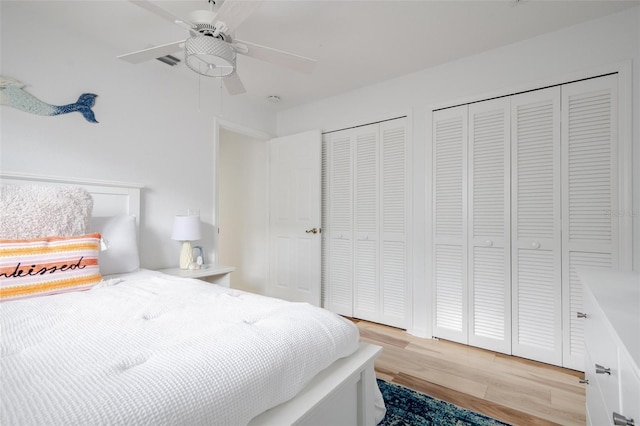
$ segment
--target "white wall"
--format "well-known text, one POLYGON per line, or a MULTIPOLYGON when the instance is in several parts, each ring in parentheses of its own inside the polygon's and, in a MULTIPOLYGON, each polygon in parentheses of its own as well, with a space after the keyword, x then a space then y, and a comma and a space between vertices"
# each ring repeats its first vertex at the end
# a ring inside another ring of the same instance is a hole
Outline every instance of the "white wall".
POLYGON ((91 92, 99 94, 94 110, 99 124, 88 123, 79 113, 50 117, 33 115, 5 106, 1 106, 1 149, 0 166, 3 171, 143 183, 141 229, 141 263, 144 268, 177 267, 181 244, 170 239, 173 215, 199 208, 207 236, 196 244, 204 246, 210 257, 213 253, 214 180, 214 116, 222 116, 226 119, 271 134, 275 134, 275 114, 266 110, 258 110, 242 104, 241 100, 225 95, 220 103, 218 82, 204 80, 199 100, 197 75, 189 78, 176 74, 175 70, 156 61, 134 66, 115 58, 119 52, 85 35, 76 34, 65 28, 64 22, 51 22, 47 17, 23 11, 19 2, 0 2, 1 28, 0 74, 28 83, 27 91, 46 102, 57 105, 75 102, 80 93, 91 92))
POLYGON ((640 271, 640 114, 640 6, 624 12, 452 62, 287 111, 278 114, 278 135, 282 136, 310 129, 333 130, 410 113, 413 120, 413 183, 414 287, 414 322, 412 330, 418 334, 430 333, 430 317, 425 305, 431 291, 429 277, 431 255, 428 227, 432 222, 429 166, 431 149, 430 109, 435 106, 444 106, 537 87, 554 82, 559 83, 568 76, 584 75, 597 68, 622 61, 633 60, 633 111, 634 189, 633 212, 626 212, 634 217, 634 269, 640 271))
POLYGON ((218 177, 219 186, 218 199, 218 207, 220 230, 218 243, 219 251, 219 264, 236 266, 236 270, 231 275, 232 287, 265 295, 268 273, 268 186, 269 146, 267 141, 254 138, 223 129, 220 129, 218 177))

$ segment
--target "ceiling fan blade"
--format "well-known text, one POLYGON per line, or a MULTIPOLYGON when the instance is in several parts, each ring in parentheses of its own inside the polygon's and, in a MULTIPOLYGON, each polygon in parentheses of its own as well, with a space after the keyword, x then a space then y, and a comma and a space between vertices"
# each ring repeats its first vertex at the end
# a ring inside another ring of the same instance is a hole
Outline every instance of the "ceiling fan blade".
POLYGON ((228 28, 223 32, 234 32, 237 27, 260 5, 262 0, 225 0, 224 2, 218 11, 215 19, 216 23, 216 27, 219 22, 222 22, 228 28))
POLYGON ((233 45, 237 53, 243 54, 247 56, 262 60, 281 66, 300 72, 309 74, 313 72, 317 61, 309 58, 253 43, 239 40, 235 40, 233 45))
POLYGON ((134 52, 118 56, 118 58, 133 64, 136 64, 161 57, 175 53, 180 52, 184 43, 184 39, 180 41, 174 42, 141 50, 134 52))
POLYGON ((230 95, 236 95, 241 94, 247 92, 244 86, 237 73, 238 72, 234 72, 234 73, 230 75, 223 78, 223 82, 227 90, 230 95))
POLYGON ((155 14, 160 17, 165 19, 173 23, 186 22, 182 19, 176 16, 164 9, 147 0, 128 0, 132 3, 142 8, 155 14))

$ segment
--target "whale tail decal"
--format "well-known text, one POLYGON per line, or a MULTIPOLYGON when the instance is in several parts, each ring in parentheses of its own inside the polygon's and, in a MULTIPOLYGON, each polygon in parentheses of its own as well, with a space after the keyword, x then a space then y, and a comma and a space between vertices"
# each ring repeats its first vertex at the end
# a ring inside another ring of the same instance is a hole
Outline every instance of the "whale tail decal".
POLYGON ((95 118, 94 113, 91 108, 95 105, 95 98, 98 96, 95 94, 85 93, 79 96, 77 103, 78 109, 82 114, 87 121, 94 123, 99 123, 95 118))

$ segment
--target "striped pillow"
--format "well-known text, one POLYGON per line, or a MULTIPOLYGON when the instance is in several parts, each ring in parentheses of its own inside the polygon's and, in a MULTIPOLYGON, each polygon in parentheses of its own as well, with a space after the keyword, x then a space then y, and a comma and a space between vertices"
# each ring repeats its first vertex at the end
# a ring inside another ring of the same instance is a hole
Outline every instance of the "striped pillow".
POLYGON ((100 234, 95 233, 86 235, 65 237, 50 237, 22 240, 0 240, 0 301, 39 296, 78 290, 86 290, 102 280, 98 264, 98 254, 100 246, 100 234))

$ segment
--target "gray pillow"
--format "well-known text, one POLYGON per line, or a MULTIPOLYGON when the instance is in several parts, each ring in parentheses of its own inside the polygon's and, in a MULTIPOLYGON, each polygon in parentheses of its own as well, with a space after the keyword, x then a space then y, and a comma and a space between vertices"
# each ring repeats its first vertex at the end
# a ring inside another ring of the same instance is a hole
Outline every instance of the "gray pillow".
POLYGON ((101 275, 107 275, 118 274, 132 272, 139 270, 139 257, 137 241, 136 222, 136 217, 129 215, 119 215, 108 217, 97 217, 91 218, 90 225, 91 232, 99 232, 107 248, 99 252, 99 264, 101 275))

